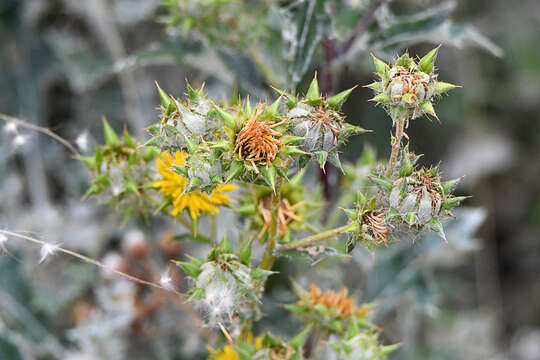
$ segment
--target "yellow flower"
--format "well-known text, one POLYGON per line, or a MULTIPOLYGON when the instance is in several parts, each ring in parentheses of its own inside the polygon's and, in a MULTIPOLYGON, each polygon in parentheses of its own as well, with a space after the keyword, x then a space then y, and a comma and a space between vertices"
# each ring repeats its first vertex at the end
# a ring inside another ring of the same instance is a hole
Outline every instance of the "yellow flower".
MULTIPOLYGON (((229 345, 225 345, 222 349, 218 350, 214 350, 211 346, 206 346, 210 354, 209 360, 240 360, 240 358, 236 351, 229 345)), ((264 336, 262 335, 256 338, 253 343, 253 334, 249 332, 246 344, 253 345, 257 351, 263 349, 262 342, 264 336)))
POLYGON ((222 350, 216 351, 210 348, 209 349, 211 353, 210 359, 215 360, 240 360, 239 356, 230 346, 226 345, 222 350))
POLYGON ((161 192, 172 199, 174 208, 171 213, 172 216, 176 216, 187 208, 192 218, 198 218, 201 213, 218 214, 219 212, 218 205, 226 205, 232 200, 223 192, 229 192, 235 190, 236 186, 228 184, 219 184, 210 196, 198 190, 184 194, 184 189, 188 183, 187 179, 172 170, 172 165, 183 165, 185 153, 178 150, 174 155, 174 160, 168 152, 163 152, 157 160, 156 166, 163 179, 155 182, 154 186, 161 192))

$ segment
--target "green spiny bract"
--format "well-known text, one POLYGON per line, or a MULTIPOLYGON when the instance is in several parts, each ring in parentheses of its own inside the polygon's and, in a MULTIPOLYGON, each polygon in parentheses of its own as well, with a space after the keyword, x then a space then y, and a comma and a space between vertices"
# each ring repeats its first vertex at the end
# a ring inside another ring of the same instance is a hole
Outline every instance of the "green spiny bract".
POLYGON ((372 100, 384 106, 394 121, 400 117, 405 117, 413 119, 427 114, 437 118, 433 105, 435 98, 452 89, 459 86, 437 81, 438 76, 435 72, 434 64, 438 50, 438 46, 427 54, 417 62, 406 53, 395 60, 394 64, 390 66, 379 59, 372 55, 376 68, 379 81, 366 86, 374 90, 375 95, 372 100))
POLYGON ((387 209, 379 205, 376 197, 366 198, 362 192, 358 192, 356 201, 355 203, 356 207, 352 209, 344 209, 350 221, 350 225, 348 230, 349 240, 347 252, 350 252, 358 242, 367 247, 370 251, 374 251, 378 247, 382 245, 387 245, 391 238, 391 228, 388 224, 386 218, 387 209))
POLYGON ((97 196, 102 201, 115 209, 121 209, 124 213, 124 220, 134 213, 145 215, 153 205, 149 197, 145 195, 155 179, 155 175, 151 163, 160 151, 153 147, 139 148, 134 139, 125 128, 121 139, 107 121, 103 119, 105 145, 96 146, 93 156, 80 156, 79 158, 95 176, 84 197, 97 196))
POLYGON ((251 242, 247 242, 238 255, 234 253, 232 246, 226 237, 209 253, 205 259, 190 257, 190 262, 174 262, 183 269, 188 277, 194 282, 189 291, 190 299, 201 312, 206 315, 205 320, 210 326, 216 326, 220 323, 232 327, 238 325, 238 321, 232 321, 236 319, 244 319, 258 316, 258 309, 256 304, 260 302, 260 289, 255 285, 273 272, 250 268, 251 242))
POLYGON ((160 112, 160 122, 151 125, 148 129, 153 138, 147 141, 146 145, 155 145, 160 146, 162 150, 167 150, 173 153, 177 150, 183 150, 189 147, 198 145, 201 140, 214 140, 220 129, 220 125, 218 119, 209 112, 213 107, 213 103, 204 95, 203 88, 196 90, 191 87, 189 83, 186 83, 187 90, 186 99, 184 102, 169 95, 156 84, 161 101, 160 112))
POLYGON ((367 131, 359 127, 346 123, 344 117, 340 112, 341 107, 347 99, 354 88, 346 90, 328 99, 322 96, 320 92, 317 78, 315 77, 312 81, 307 93, 302 99, 294 99, 289 96, 287 117, 291 119, 292 131, 295 136, 304 138, 300 144, 300 148, 310 154, 312 158, 316 159, 322 169, 328 160, 336 167, 341 168, 341 164, 339 158, 337 148, 342 144, 352 135, 365 133, 367 131))

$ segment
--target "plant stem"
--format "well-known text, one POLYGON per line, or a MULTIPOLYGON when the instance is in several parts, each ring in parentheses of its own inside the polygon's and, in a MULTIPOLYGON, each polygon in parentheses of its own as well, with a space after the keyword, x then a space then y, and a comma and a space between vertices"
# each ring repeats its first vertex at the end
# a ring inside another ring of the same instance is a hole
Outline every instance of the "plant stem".
POLYGON ((306 237, 302 239, 296 240, 289 243, 284 246, 285 249, 290 249, 309 246, 315 243, 337 236, 346 233, 350 225, 348 224, 343 226, 325 231, 317 234, 306 237))
POLYGON ((388 164, 386 172, 387 177, 391 176, 393 170, 394 164, 397 158, 399 151, 402 138, 404 134, 404 125, 408 115, 407 111, 403 116, 401 116, 397 119, 395 123, 396 129, 396 133, 392 147, 391 155, 388 164))
POLYGON ((276 246, 277 242, 279 223, 279 212, 281 196, 281 178, 279 178, 276 185, 276 191, 273 197, 271 205, 271 211, 272 219, 268 230, 269 234, 267 241, 267 245, 263 258, 259 267, 264 270, 270 270, 275 260, 275 255, 274 257, 273 252, 276 246))
MULTIPOLYGON (((281 194, 281 177, 279 177, 276 182, 276 190, 272 200, 271 207, 272 220, 268 230, 269 235, 268 236, 265 252, 259 268, 265 270, 271 270, 272 267, 275 261, 275 257, 273 252, 277 244, 278 231, 279 225, 279 217, 278 215, 280 206, 281 194)), ((242 328, 240 338, 246 340, 250 332, 252 324, 252 319, 246 319, 242 328)), ((256 294, 260 291, 261 295, 266 282, 264 279, 258 281, 254 286, 256 294)))
POLYGON ((216 240, 217 234, 217 216, 214 214, 213 213, 210 217, 210 224, 211 226, 210 237, 212 241, 212 242, 217 243, 217 238, 216 240))

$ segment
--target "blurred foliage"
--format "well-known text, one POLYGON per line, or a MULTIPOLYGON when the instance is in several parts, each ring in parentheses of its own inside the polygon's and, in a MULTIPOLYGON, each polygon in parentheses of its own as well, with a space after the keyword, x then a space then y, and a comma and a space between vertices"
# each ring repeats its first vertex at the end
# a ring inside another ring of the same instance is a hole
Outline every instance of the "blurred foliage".
MULTIPOLYGON (((206 82, 205 90, 214 97, 223 98, 235 88, 264 102, 269 95, 268 85, 306 89, 314 69, 320 69, 323 92, 333 93, 370 80, 369 50, 387 60, 407 46, 411 53, 424 53, 428 43, 442 44, 440 75, 465 89, 440 103, 438 112, 443 124, 415 123, 409 131, 415 150, 426 154, 419 162, 429 166, 444 157, 443 172, 449 178, 468 174, 458 192, 475 194, 472 203, 487 210, 465 209, 446 228, 449 245, 420 238, 377 252, 376 257, 354 250, 352 263, 330 258, 316 264, 280 261, 280 274, 270 279, 259 328, 292 326, 282 335, 292 335, 299 327, 287 313, 271 304, 295 302, 288 278, 295 276, 304 287, 315 279, 322 288, 336 288, 343 282, 358 299, 378 302, 374 321, 384 327, 385 343, 403 342, 403 349, 393 355, 401 359, 508 358, 528 359, 526 346, 540 315, 537 276, 540 247, 537 242, 540 189, 538 185, 539 124, 540 65, 538 61, 538 2, 530 0, 515 4, 505 1, 455 1, 396 0, 381 6, 352 42, 348 41, 377 1, 334 1, 329 8, 324 1, 203 1, 227 7, 225 11, 207 13, 184 24, 176 10, 177 2, 144 1, 5 0, 0 3, 0 111, 52 129, 72 141, 88 130, 88 150, 93 148, 94 137, 101 141, 101 115, 105 115, 118 131, 124 122, 140 141, 140 129, 156 121, 154 79, 172 93, 182 93, 186 76, 195 84, 206 82), (480 242, 473 237, 488 212, 480 242), (231 22, 212 19, 218 13, 231 22), (469 43, 488 52, 465 48, 469 43), (457 336, 468 329, 469 339, 457 336)), ((86 265, 77 268, 69 258, 38 266, 36 252, 10 243, 11 255, 0 257, 0 351, 6 359, 59 359, 108 358, 100 344, 133 358, 194 359, 206 357, 204 335, 192 330, 190 318, 172 306, 143 321, 150 328, 174 329, 166 335, 151 331, 150 337, 141 334, 132 318, 133 296, 117 307, 98 297, 99 289, 114 295, 86 265), (81 298, 103 313, 93 324, 69 335, 79 325, 70 315, 81 298), (91 339, 102 330, 106 336, 83 344, 82 339, 91 339), (66 284, 76 284, 67 293, 66 284)), ((126 233, 142 224, 133 221, 121 230, 114 216, 90 201, 81 206, 69 200, 83 195, 88 184, 86 171, 55 142, 17 128, 26 141, 20 148, 13 147, 14 134, 3 130, 0 136, 0 226, 39 232, 41 236, 98 257, 115 253, 127 259, 126 233)), ((367 104, 368 91, 357 90, 343 109, 353 123, 375 131, 368 139, 383 156, 390 125, 383 120, 383 112, 367 104)), ((168 259, 156 235, 149 238, 154 254, 141 263, 158 268, 168 259)), ((353 140, 343 152, 343 157, 356 162, 365 140, 353 140)), ((177 230, 167 219, 151 221, 147 234, 160 234, 164 229, 177 230)), ((232 224, 224 220, 217 232, 225 233, 232 224)), ((348 181, 331 172, 329 182, 348 181)), ((311 171, 308 177, 316 187, 317 172, 311 171)), ((186 252, 196 254, 198 247, 186 245, 186 252)), ((128 260, 140 272, 141 261, 128 260)), ((339 204, 339 194, 334 193, 335 204, 339 204)))

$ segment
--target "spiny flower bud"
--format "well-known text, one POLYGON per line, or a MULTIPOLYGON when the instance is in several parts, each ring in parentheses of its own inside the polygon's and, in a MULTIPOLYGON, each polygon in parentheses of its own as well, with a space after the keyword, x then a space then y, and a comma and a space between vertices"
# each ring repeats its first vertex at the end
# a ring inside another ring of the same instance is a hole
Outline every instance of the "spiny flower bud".
MULTIPOLYGON (((193 281, 194 285, 189 292, 190 298, 205 316, 208 324, 216 327, 219 323, 234 326, 233 318, 237 317, 244 318, 250 315, 252 311, 258 311, 252 305, 256 303, 261 295, 255 285, 260 280, 272 273, 258 269, 252 269, 244 263, 250 259, 242 259, 233 253, 232 247, 225 237, 218 247, 214 248, 205 260, 191 257, 189 262, 176 262, 193 281)), ((247 252, 242 248, 242 253, 247 252)))
POLYGON ((419 157, 409 153, 407 147, 401 151, 399 177, 390 179, 378 176, 371 178, 381 190, 383 195, 380 201, 389 208, 385 216, 385 221, 391 224, 397 225, 404 223, 413 228, 420 230, 427 227, 439 233, 441 238, 446 239, 440 221, 452 215, 450 210, 467 197, 456 197, 451 194, 459 179, 446 182, 442 182, 438 167, 416 169, 415 164, 419 157))
POLYGON ((116 209, 122 209, 124 213, 124 222, 130 215, 146 213, 153 203, 147 196, 141 196, 154 180, 154 173, 150 170, 154 152, 153 148, 141 149, 125 127, 121 139, 105 118, 103 120, 105 145, 96 146, 93 155, 78 157, 89 169, 95 176, 84 197, 97 196, 100 200, 116 209))
POLYGON ((348 231, 349 235, 349 242, 353 247, 357 242, 361 242, 371 251, 375 250, 378 246, 385 245, 391 240, 391 228, 387 221, 386 217, 387 209, 378 207, 377 206, 376 198, 367 199, 359 191, 357 194, 356 209, 344 209, 351 222, 351 225, 348 231))
POLYGON ((256 121, 263 111, 263 104, 259 104, 249 120, 247 121, 237 135, 235 145, 234 152, 237 153, 239 158, 245 160, 250 161, 256 170, 255 162, 264 162, 269 166, 276 157, 281 146, 285 145, 278 139, 283 134, 273 129, 283 123, 273 123, 266 121, 256 121))
POLYGON ((209 111, 214 107, 209 99, 204 95, 202 86, 198 91, 194 89, 186 82, 187 92, 187 100, 183 102, 168 95, 156 83, 161 101, 161 107, 160 122, 153 125, 148 128, 153 137, 148 141, 146 145, 157 145, 164 149, 185 149, 190 145, 189 141, 196 143, 201 139, 213 140, 215 134, 219 129, 218 123, 215 117, 209 111))
POLYGON ((324 98, 320 93, 316 75, 311 84, 305 97, 288 103, 289 110, 286 116, 292 120, 292 130, 294 135, 303 139, 299 147, 304 151, 310 153, 319 163, 322 169, 327 160, 336 166, 341 168, 341 166, 337 152, 337 148, 340 144, 345 142, 350 135, 366 132, 364 129, 345 123, 343 115, 339 112, 342 106, 354 88, 346 90, 328 99, 324 98))
POLYGON ((375 64, 377 69, 378 81, 366 86, 375 91, 375 96, 372 100, 384 106, 392 116, 394 121, 401 116, 406 115, 413 119, 425 114, 427 114, 437 118, 432 102, 438 96, 458 86, 437 81, 438 76, 434 71, 434 62, 436 58, 439 47, 432 50, 417 62, 406 53, 395 60, 394 64, 390 66, 386 64, 381 60, 372 55, 375 64))

